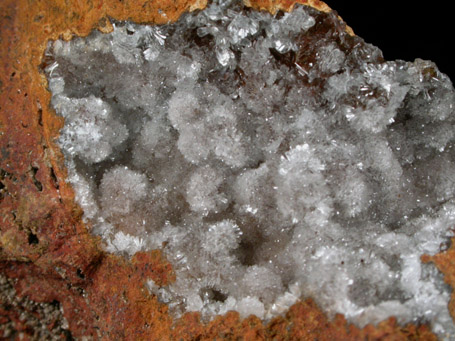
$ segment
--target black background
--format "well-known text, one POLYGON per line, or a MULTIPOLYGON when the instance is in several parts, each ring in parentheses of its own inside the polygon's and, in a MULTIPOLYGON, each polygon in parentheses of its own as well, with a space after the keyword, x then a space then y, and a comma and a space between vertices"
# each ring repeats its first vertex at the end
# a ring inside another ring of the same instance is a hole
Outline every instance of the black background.
POLYGON ((355 33, 367 42, 377 46, 382 50, 386 60, 401 59, 407 61, 413 61, 417 58, 434 61, 440 71, 448 75, 453 83, 455 79, 455 73, 453 51, 455 27, 455 13, 447 7, 450 2, 434 1, 428 1, 422 6, 416 1, 412 2, 407 0, 401 1, 387 1, 377 2, 369 1, 327 0, 325 2, 340 15, 347 24, 353 29, 355 33))

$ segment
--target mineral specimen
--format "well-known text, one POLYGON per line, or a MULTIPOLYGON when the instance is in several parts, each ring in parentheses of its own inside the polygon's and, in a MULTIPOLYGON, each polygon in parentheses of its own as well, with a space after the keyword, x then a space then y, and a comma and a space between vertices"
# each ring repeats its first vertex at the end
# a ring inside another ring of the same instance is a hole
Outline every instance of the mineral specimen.
POLYGON ((89 37, 49 43, 43 66, 47 75, 55 111, 66 119, 59 139, 77 199, 93 229, 105 241, 107 251, 132 255, 140 250, 162 249, 176 271, 176 281, 162 288, 150 279, 148 288, 178 316, 187 311, 200 311, 206 320, 234 309, 244 317, 253 314, 265 320, 282 313, 301 297, 312 296, 329 315, 339 312, 360 326, 394 316, 401 322, 428 322, 439 336, 455 336, 455 330, 447 306, 451 292, 434 266, 420 263, 421 254, 436 254, 445 248, 455 220, 454 90, 449 79, 430 62, 424 60, 385 62, 379 49, 350 34, 334 13, 324 13, 299 5, 290 13, 271 14, 251 11, 236 1, 213 1, 206 10, 182 16, 176 24, 148 26, 116 21, 112 34, 92 33, 89 37))

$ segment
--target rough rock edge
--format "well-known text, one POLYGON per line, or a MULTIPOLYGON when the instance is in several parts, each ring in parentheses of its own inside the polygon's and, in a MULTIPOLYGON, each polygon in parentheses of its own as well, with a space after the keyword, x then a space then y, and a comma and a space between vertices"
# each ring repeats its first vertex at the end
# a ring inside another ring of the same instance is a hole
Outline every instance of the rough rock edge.
MULTIPOLYGON (((208 324, 202 324, 197 313, 189 313, 174 322, 167 312, 167 308, 150 295, 144 285, 148 277, 161 286, 174 279, 170 264, 163 260, 159 251, 136 254, 131 260, 102 252, 99 239, 91 235, 81 220, 82 212, 74 202, 74 192, 65 180, 66 174, 62 154, 54 140, 64 122, 49 108, 50 97, 45 76, 38 71, 48 39, 71 39, 74 35, 86 36, 95 28, 105 32, 113 30, 108 18, 123 20, 129 19, 139 23, 164 23, 177 20, 183 12, 203 8, 207 0, 162 0, 158 2, 143 0, 96 0, 83 2, 75 0, 46 0, 31 2, 24 0, 3 0, 0 4, 0 197, 0 271, 10 278, 15 278, 15 289, 19 297, 27 297, 37 302, 60 302, 71 333, 76 338, 84 336, 95 339, 205 339, 219 337, 231 339, 240 337, 251 340, 260 339, 382 339, 388 337, 395 339, 436 339, 427 326, 398 326, 392 317, 375 327, 370 325, 361 330, 350 324, 339 314, 331 322, 310 299, 294 304, 285 316, 275 318, 266 326, 254 315, 242 321, 236 311, 220 316, 208 324)), ((445 273, 448 284, 455 285, 455 247, 449 251, 423 260, 432 261, 445 273)), ((274 12, 278 10, 291 10, 296 2, 291 0, 249 0, 248 5, 254 8, 274 12)), ((302 3, 327 12, 331 9, 319 0, 303 0, 302 3)), ((455 306, 453 295, 449 310, 454 316, 455 306)))
POLYGON ((55 301, 48 303, 37 303, 25 297, 18 297, 14 288, 14 284, 15 280, 9 279, 0 273, 0 337, 12 339, 22 339, 29 335, 32 339, 41 340, 52 340, 71 339, 71 334, 68 329, 68 324, 64 316, 59 303, 55 301))

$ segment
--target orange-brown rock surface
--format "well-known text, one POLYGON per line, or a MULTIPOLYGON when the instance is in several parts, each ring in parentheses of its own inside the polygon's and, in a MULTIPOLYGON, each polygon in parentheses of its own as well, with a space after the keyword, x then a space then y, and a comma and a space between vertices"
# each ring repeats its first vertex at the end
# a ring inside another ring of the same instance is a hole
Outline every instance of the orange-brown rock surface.
MULTIPOLYGON (((34 0, 3 0, 0 4, 0 227, 0 271, 14 280, 17 295, 39 302, 60 302, 70 333, 75 338, 86 336, 95 339, 160 340, 173 339, 240 339, 253 340, 270 339, 369 340, 384 339, 436 339, 427 326, 411 326, 401 327, 391 318, 375 327, 369 326, 361 330, 347 323, 341 315, 330 321, 311 300, 306 300, 294 305, 285 316, 276 318, 266 325, 254 316, 242 321, 235 311, 219 317, 207 324, 203 324, 196 313, 185 314, 179 321, 173 321, 166 307, 146 290, 145 282, 148 277, 163 286, 174 278, 171 266, 161 255, 159 251, 137 254, 130 260, 103 252, 98 239, 90 234, 89 229, 81 220, 82 212, 74 203, 74 193, 65 180, 66 173, 62 155, 54 141, 63 122, 49 107, 50 94, 46 88, 46 80, 39 67, 48 40, 86 35, 93 29, 110 31, 109 18, 139 22, 163 23, 177 19, 182 12, 205 7, 205 0, 34 0)), ((426 261, 434 261, 451 285, 455 285, 455 247, 426 261)), ((3 334, 1 325, 13 321, 17 332, 14 337, 32 338, 34 332, 26 328, 13 307, 0 310, 0 339, 3 334)), ((253 8, 272 11, 292 9, 293 0, 251 0, 246 3, 253 8)), ((327 5, 317 0, 301 1, 322 11, 330 11, 327 5)), ((455 309, 453 298, 449 308, 453 316, 455 309)))

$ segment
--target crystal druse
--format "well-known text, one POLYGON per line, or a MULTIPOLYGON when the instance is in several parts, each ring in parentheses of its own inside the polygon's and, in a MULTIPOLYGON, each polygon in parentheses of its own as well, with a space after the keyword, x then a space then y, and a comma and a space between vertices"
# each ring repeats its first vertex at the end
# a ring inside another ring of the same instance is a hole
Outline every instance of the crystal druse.
POLYGON ((301 297, 312 297, 330 315, 341 313, 360 326, 396 316, 399 322, 428 322, 439 336, 455 335, 455 331, 447 306, 452 291, 434 266, 420 262, 422 254, 435 254, 447 247, 455 219, 455 111, 455 92, 449 79, 427 60, 385 62, 379 49, 350 34, 334 13, 325 13, 300 5, 290 13, 271 14, 249 10, 238 1, 214 1, 204 11, 183 15, 177 23, 156 27, 116 21, 112 34, 92 33, 89 37, 50 42, 43 65, 49 82, 54 110, 66 120, 58 141, 64 153, 77 200, 94 232, 102 237, 108 251, 131 255, 140 250, 162 249, 176 271, 177 281, 163 288, 150 281, 148 288, 178 316, 188 311, 200 311, 205 319, 234 309, 244 316, 253 314, 266 320, 284 312, 301 297))

